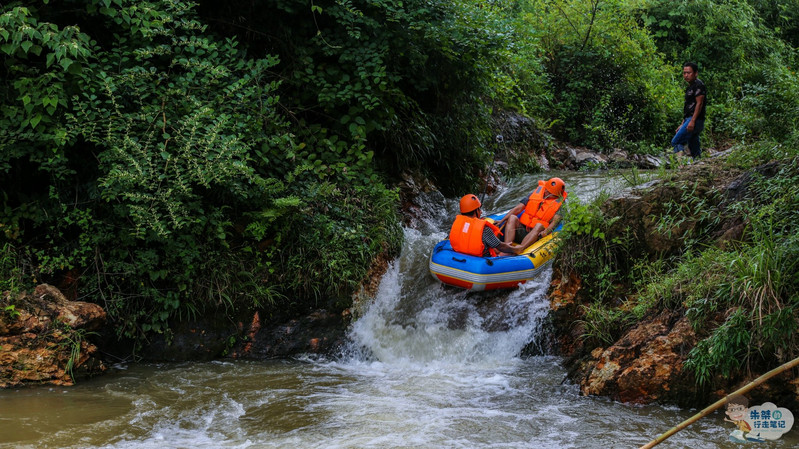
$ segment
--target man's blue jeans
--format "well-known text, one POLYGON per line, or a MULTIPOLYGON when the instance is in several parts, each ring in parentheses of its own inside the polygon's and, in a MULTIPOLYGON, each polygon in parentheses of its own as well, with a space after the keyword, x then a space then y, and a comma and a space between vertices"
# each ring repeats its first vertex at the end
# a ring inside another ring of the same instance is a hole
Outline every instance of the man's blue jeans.
POLYGON ((695 159, 699 157, 701 153, 700 140, 699 136, 704 127, 704 120, 698 120, 695 122, 695 126, 692 132, 687 131, 687 127, 692 118, 690 117, 685 119, 677 132, 671 142, 674 147, 674 154, 684 150, 684 146, 687 144, 692 157, 695 159))

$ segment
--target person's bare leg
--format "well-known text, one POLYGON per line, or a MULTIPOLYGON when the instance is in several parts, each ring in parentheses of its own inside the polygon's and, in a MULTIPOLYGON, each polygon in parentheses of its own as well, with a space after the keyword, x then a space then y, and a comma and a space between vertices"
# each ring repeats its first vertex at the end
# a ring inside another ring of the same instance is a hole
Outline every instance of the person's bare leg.
POLYGON ((511 215, 508 219, 505 226, 504 237, 504 242, 510 245, 513 241, 516 233, 516 230, 519 225, 519 218, 515 215, 511 215))
POLYGON ((544 226, 538 222, 532 229, 524 238, 521 243, 520 246, 525 249, 537 241, 540 233, 544 230, 544 226))

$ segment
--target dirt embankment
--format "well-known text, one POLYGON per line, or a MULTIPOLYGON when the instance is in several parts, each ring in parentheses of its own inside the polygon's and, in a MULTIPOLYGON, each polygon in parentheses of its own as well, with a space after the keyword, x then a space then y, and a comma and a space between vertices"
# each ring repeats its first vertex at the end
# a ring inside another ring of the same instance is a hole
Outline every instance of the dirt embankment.
MULTIPOLYGON (((551 290, 552 315, 561 353, 566 356, 570 379, 578 384, 583 394, 605 396, 624 402, 641 404, 657 402, 691 406, 705 405, 733 391, 763 373, 747 366, 728 378, 714 377, 713 388, 698 387, 695 376, 684 367, 690 351, 711 329, 694 329, 686 315, 685 307, 656 307, 638 322, 627 324, 619 339, 604 344, 588 337, 586 309, 594 300, 586 294, 585 282, 580 274, 556 264, 551 290)), ((707 226, 708 214, 697 213, 671 222, 670 227, 664 228, 661 218, 676 204, 685 204, 686 184, 694 201, 714 211, 726 212, 726 207, 746 195, 754 173, 730 172, 720 161, 712 159, 689 165, 674 179, 656 181, 606 201, 601 207, 605 218, 620 217, 607 232, 608 240, 615 237, 628 239, 627 260, 661 260, 682 251, 685 243, 680 236, 702 234, 703 243, 723 248, 741 239, 748 224, 743 218, 734 214, 722 213, 713 216, 713 226, 707 226)), ((784 404, 799 404, 799 380, 791 373, 786 373, 749 394, 753 400, 780 401, 784 404)), ((632 285, 617 285, 617 298, 635 298, 638 294, 632 285)), ((761 176, 772 176, 778 168, 773 163, 754 169, 761 176)), ((613 307, 624 308, 624 301, 620 300, 613 307)), ((702 273, 697 273, 697 278, 701 283, 702 273)))

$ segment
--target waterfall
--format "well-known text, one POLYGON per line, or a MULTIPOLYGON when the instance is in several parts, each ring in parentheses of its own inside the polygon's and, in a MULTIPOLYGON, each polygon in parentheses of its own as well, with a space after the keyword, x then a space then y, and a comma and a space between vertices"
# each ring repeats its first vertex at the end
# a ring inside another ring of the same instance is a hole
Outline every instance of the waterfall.
POLYGON ((384 276, 373 302, 364 315, 355 322, 350 332, 352 345, 349 356, 389 364, 493 364, 506 362, 518 357, 528 344, 541 345, 543 324, 549 309, 546 293, 551 276, 551 269, 546 269, 538 278, 512 290, 481 292, 469 292, 442 285, 429 274, 427 260, 434 245, 446 237, 451 218, 441 211, 452 211, 457 206, 453 201, 434 196, 422 199, 426 216, 413 228, 407 226, 404 230, 405 242, 399 259, 393 262, 384 276))

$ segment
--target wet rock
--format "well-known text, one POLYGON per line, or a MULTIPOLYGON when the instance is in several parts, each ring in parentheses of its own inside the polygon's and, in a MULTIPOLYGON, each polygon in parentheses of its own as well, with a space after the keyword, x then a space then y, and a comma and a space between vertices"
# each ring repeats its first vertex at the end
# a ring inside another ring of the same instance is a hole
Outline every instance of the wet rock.
POLYGON ((642 155, 637 154, 630 156, 630 160, 634 166, 640 169, 655 169, 665 164, 664 160, 656 156, 650 155, 642 155))
POLYGON ((737 219, 724 223, 718 234, 720 234, 715 243, 721 249, 726 250, 735 245, 743 239, 744 232, 748 225, 748 221, 743 219, 737 219))
MULTIPOLYGON (((210 315, 186 322, 171 322, 167 333, 150 336, 149 343, 138 352, 142 360, 175 362, 190 361, 206 361, 225 357, 258 360, 293 357, 304 354, 317 354, 330 355, 338 352, 345 340, 347 327, 351 321, 353 312, 349 308, 338 313, 320 309, 304 314, 273 316, 263 311, 255 311, 234 321, 225 314, 210 315)), ((362 287, 364 295, 374 287, 366 284, 362 287)))
POLYGON ((59 385, 72 385, 75 379, 100 373, 106 369, 99 356, 97 347, 88 340, 92 332, 105 325, 106 313, 99 305, 78 301, 68 301, 58 289, 50 285, 43 284, 36 287, 32 294, 23 294, 13 299, 7 291, 0 302, 3 307, 0 311, 0 389, 34 383, 45 383, 59 385))
POLYGON ((665 311, 655 318, 641 323, 631 329, 620 339, 607 349, 597 348, 591 353, 591 357, 584 365, 583 376, 579 383, 582 393, 586 395, 600 395, 628 403, 649 403, 657 401, 684 402, 680 396, 688 386, 694 387, 694 377, 683 370, 683 365, 690 349, 697 343, 697 337, 686 317, 677 312, 665 311))
POLYGON ((554 146, 550 149, 549 156, 550 166, 559 169, 577 170, 578 166, 576 161, 577 151, 575 148, 567 146, 554 146))
MULTIPOLYGON (((617 237, 635 242, 631 246, 634 250, 629 256, 635 258, 644 255, 659 257, 681 251, 686 238, 694 238, 700 235, 708 235, 708 243, 726 244, 742 238, 747 224, 734 215, 707 217, 705 213, 710 207, 723 209, 750 193, 748 185, 753 174, 720 171, 705 163, 697 163, 687 169, 679 180, 655 180, 627 191, 606 201, 601 207, 605 217, 622 217, 610 226, 607 233, 609 238, 617 237)), ((754 170, 767 176, 774 170, 770 163, 754 170)))
POLYGON ((610 167, 621 168, 630 168, 635 167, 641 169, 654 169, 659 167, 665 163, 661 158, 651 155, 631 154, 619 149, 615 149, 611 154, 607 155, 582 147, 574 147, 562 144, 554 146, 549 152, 549 165, 561 169, 576 170, 588 168, 602 169, 610 167))
POLYGON ((274 320, 265 321, 259 312, 255 313, 248 324, 242 324, 245 338, 235 344, 230 353, 232 358, 257 359, 284 358, 301 354, 324 354, 329 355, 338 352, 344 343, 348 313, 334 313, 323 310, 318 310, 304 317, 289 319, 284 321, 274 320))
MULTIPOLYGON (((618 237, 627 240, 631 238, 637 243, 633 247, 636 251, 633 257, 643 255, 657 256, 676 253, 681 250, 684 240, 696 228, 698 219, 696 216, 677 217, 670 221, 671 209, 684 206, 687 201, 680 185, 653 181, 610 199, 601 206, 606 217, 622 217, 611 225, 607 232, 610 238, 618 237)), ((703 186, 700 190, 707 190, 708 186, 703 186)))
POLYGON ((580 316, 581 312, 577 297, 582 285, 582 281, 576 273, 572 273, 568 276, 564 276, 556 266, 550 286, 550 291, 549 295, 551 312, 550 316, 556 331, 559 353, 570 358, 581 351, 583 341, 581 337, 585 332, 584 324, 575 317, 580 316))
POLYGON ((757 167, 750 172, 745 173, 733 180, 725 187, 724 192, 726 202, 735 202, 743 200, 747 195, 751 195, 751 186, 757 177, 774 177, 780 168, 776 162, 771 162, 757 167))
MULTIPOLYGON (((546 149, 549 138, 536 124, 534 120, 529 117, 510 111, 501 111, 492 118, 493 123, 493 127, 497 130, 497 134, 502 135, 502 142, 496 142, 498 153, 506 153, 510 151, 520 151, 524 150, 532 152, 539 152, 546 149)), ((503 159, 507 160, 507 154, 503 154, 503 159)))
POLYGON ((581 168, 585 167, 602 168, 606 167, 608 160, 606 157, 599 153, 583 150, 577 150, 574 159, 577 167, 581 168))
POLYGON ((609 165, 613 167, 623 169, 627 168, 631 168, 635 166, 628 153, 620 149, 614 149, 612 153, 607 157, 609 165))
POLYGON ((189 361, 208 361, 223 356, 237 339, 240 333, 237 325, 223 313, 211 314, 192 320, 184 322, 171 322, 167 332, 150 336, 148 344, 140 350, 139 355, 143 360, 176 362, 189 361))
POLYGON ((387 271, 390 263, 394 256, 385 251, 379 254, 372 263, 366 276, 352 296, 352 305, 349 309, 344 311, 344 317, 350 320, 355 320, 364 315, 369 305, 376 296, 383 276, 387 271))
POLYGON ((445 200, 444 196, 433 186, 431 182, 411 173, 404 173, 400 185, 400 196, 403 221, 403 224, 412 228, 417 228, 420 224, 432 218, 431 214, 431 210, 440 209, 444 208, 445 200), (431 202, 435 204, 439 204, 440 208, 426 206, 423 199, 427 202, 431 202))
POLYGON ((74 329, 83 329, 89 331, 94 331, 98 330, 105 324, 106 318, 106 313, 100 306, 90 303, 75 301, 65 302, 58 310, 57 320, 69 326, 74 329))

